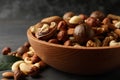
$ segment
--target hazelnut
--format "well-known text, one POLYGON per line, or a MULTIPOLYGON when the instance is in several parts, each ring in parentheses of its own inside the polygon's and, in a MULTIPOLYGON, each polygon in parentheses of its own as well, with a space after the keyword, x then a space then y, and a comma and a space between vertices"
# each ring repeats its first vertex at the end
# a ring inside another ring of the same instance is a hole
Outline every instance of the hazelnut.
POLYGON ((17 49, 17 53, 16 56, 21 57, 25 52, 29 51, 29 48, 25 46, 22 46, 17 49))
POLYGON ((80 18, 83 20, 87 19, 87 15, 83 14, 79 14, 80 18))
POLYGON ((48 66, 47 65, 45 62, 41 61, 39 62, 40 66, 41 70, 42 69, 48 66))
POLYGON ((25 42, 24 45, 25 46, 29 48, 30 47, 30 43, 29 42, 25 42))
POLYGON ((72 41, 70 40, 68 40, 64 42, 64 46, 72 46, 72 41))
POLYGON ((88 40, 93 38, 94 36, 94 31, 91 29, 92 28, 85 24, 81 24, 77 26, 76 25, 74 32, 75 41, 78 43, 82 44, 88 41, 88 40))
POLYGON ((74 28, 69 28, 67 31, 68 36, 69 35, 73 35, 74 33, 74 28))
POLYGON ((9 47, 4 47, 2 50, 2 54, 5 55, 6 55, 11 52, 11 48, 9 47))
POLYGON ((75 13, 73 12, 67 12, 63 15, 63 19, 68 21, 69 19, 75 15, 75 13))
POLYGON ((16 70, 15 72, 14 70, 14 80, 26 80, 25 74, 21 71, 20 70, 16 70))
POLYGON ((58 23, 57 30, 67 30, 67 23, 65 21, 61 21, 58 23))
POLYGON ((58 40, 63 42, 67 40, 68 38, 67 31, 62 30, 58 32, 60 33, 57 34, 57 38, 58 40))
POLYGON ((35 53, 31 58, 31 60, 33 64, 40 61, 41 60, 35 53))
POLYGON ((107 24, 111 23, 111 19, 107 17, 105 18, 104 18, 102 22, 103 24, 107 24))
POLYGON ((51 39, 47 42, 52 43, 58 44, 60 42, 56 39, 51 39))
POLYGON ((88 17, 85 21, 85 23, 91 27, 96 27, 100 26, 100 22, 99 19, 92 17, 88 17))
POLYGON ((101 11, 93 11, 90 15, 90 17, 93 17, 99 19, 101 21, 105 18, 105 14, 101 11))

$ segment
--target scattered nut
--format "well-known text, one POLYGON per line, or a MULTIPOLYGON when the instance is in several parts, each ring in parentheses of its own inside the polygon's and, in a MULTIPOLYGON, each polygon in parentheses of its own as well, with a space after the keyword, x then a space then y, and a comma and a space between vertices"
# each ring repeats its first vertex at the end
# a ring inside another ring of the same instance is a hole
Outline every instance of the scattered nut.
POLYGON ((16 56, 20 57, 26 52, 30 49, 29 48, 25 46, 22 46, 17 49, 17 53, 16 56))
POLYGON ((26 80, 26 77, 24 76, 26 76, 23 72, 18 69, 19 70, 14 71, 14 80, 26 80))
POLYGON ((5 78, 13 78, 14 77, 14 73, 9 71, 10 72, 6 72, 2 73, 2 76, 5 78))
POLYGON ((22 63, 24 63, 24 61, 22 60, 18 61, 16 61, 12 66, 11 68, 13 72, 19 69, 19 65, 22 63))
POLYGON ((11 52, 11 48, 10 47, 6 47, 2 49, 2 54, 5 55, 6 55, 11 52))
POLYGON ((21 63, 19 66, 20 71, 21 71, 25 74, 27 75, 30 71, 33 66, 32 64, 27 63, 23 62, 25 63, 21 63))

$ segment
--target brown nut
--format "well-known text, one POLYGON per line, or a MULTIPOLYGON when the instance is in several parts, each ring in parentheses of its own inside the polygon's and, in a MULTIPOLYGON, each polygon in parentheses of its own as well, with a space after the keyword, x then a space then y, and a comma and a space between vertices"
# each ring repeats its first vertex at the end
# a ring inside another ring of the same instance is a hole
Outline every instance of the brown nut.
POLYGON ((10 80, 7 78, 3 78, 0 80, 10 80))
POLYGON ((55 22, 57 23, 64 19, 60 18, 62 17, 56 16, 50 16, 52 17, 48 17, 41 20, 41 22, 46 22, 48 23, 55 22))
POLYGON ((114 31, 120 38, 120 29, 115 29, 114 31))
POLYGON ((105 18, 105 14, 101 11, 93 11, 90 15, 90 17, 93 17, 99 19, 101 21, 105 18))
POLYGON ((68 36, 69 35, 73 35, 74 33, 74 28, 69 28, 67 31, 68 36))
POLYGON ((70 40, 68 40, 64 42, 64 46, 72 46, 72 41, 70 40))
POLYGON ((33 64, 40 61, 41 60, 35 53, 31 58, 31 60, 33 64))
POLYGON ((9 71, 10 72, 6 72, 2 73, 2 76, 6 78, 13 78, 14 77, 14 73, 9 71))
POLYGON ((29 42, 25 42, 24 45, 25 46, 29 48, 30 47, 30 43, 29 42))
POLYGON ((67 40, 68 38, 67 31, 62 30, 58 32, 60 33, 57 34, 57 38, 58 40, 63 42, 67 40))
POLYGON ((41 61, 39 62, 40 66, 40 69, 43 69, 47 67, 47 64, 45 62, 41 61))
POLYGON ((29 48, 25 46, 22 46, 17 49, 17 53, 16 56, 21 57, 22 57, 22 55, 28 51, 29 51, 29 48))
POLYGON ((100 26, 100 22, 99 19, 92 17, 88 17, 85 21, 85 23, 91 27, 96 27, 100 26))
POLYGON ((120 20, 120 16, 112 14, 108 14, 107 17, 114 20, 120 20))
POLYGON ((16 70, 15 72, 14 70, 14 80, 26 80, 25 74, 21 71, 20 70, 16 70))
POLYGON ((63 15, 63 19, 69 21, 70 18, 76 14, 73 12, 67 12, 63 15))
POLYGON ((28 75, 32 77, 37 77, 39 74, 40 69, 38 67, 34 66, 33 66, 30 71, 29 73, 28 71, 28 75))
POLYGON ((6 55, 11 52, 11 48, 9 47, 4 47, 2 50, 2 54, 5 55, 6 55))
POLYGON ((47 42, 52 43, 58 44, 60 42, 56 39, 51 39, 47 42))
POLYGON ((107 24, 111 23, 111 19, 107 17, 105 18, 104 18, 102 22, 103 24, 107 24))
POLYGON ((80 18, 83 20, 87 19, 87 15, 83 14, 79 14, 80 18))
POLYGON ((110 40, 111 42, 114 38, 111 36, 107 37, 103 40, 103 42, 102 46, 109 46, 110 40))
POLYGON ((65 21, 61 21, 58 23, 57 30, 67 30, 67 23, 65 21))
POLYGON ((94 31, 91 29, 92 28, 85 24, 81 24, 77 26, 76 25, 74 32, 75 41, 78 43, 82 44, 87 42, 88 40, 93 38, 95 34, 94 35, 94 31))

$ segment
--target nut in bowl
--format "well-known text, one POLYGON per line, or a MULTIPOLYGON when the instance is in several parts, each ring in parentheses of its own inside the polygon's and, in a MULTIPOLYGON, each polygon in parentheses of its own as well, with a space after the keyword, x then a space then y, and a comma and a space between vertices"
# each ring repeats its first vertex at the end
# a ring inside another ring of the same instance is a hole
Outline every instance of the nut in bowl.
MULTIPOLYGON (((92 21, 86 22, 89 20, 86 20, 92 16, 87 17, 86 16, 86 15, 81 14, 86 17, 81 19, 80 15, 75 15, 75 14, 71 16, 68 15, 71 12, 66 13, 63 17, 55 16, 49 17, 42 20, 35 25, 31 27, 27 30, 27 33, 28 39, 32 47, 35 51, 38 56, 46 63, 51 66, 61 71, 62 71, 75 74, 86 75, 90 75, 101 74, 108 71, 112 70, 120 66, 120 38, 119 31, 120 29, 115 26, 115 25, 120 19, 118 15, 116 19, 116 15, 103 15, 104 14, 103 12, 97 11, 97 13, 102 14, 102 15, 97 15, 97 18, 95 15, 92 19, 92 21), (54 21, 54 26, 51 27, 51 26, 54 21), (67 14, 67 17, 64 18, 64 17, 67 14), (94 27, 93 25, 94 22, 94 27)), ((96 15, 94 11, 92 14, 93 16, 93 13, 96 15)))

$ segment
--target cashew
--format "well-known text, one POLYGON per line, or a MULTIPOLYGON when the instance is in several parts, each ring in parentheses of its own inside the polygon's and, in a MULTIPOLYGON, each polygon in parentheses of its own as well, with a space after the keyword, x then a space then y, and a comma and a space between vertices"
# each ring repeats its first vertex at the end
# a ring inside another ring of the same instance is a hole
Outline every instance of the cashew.
POLYGON ((120 27, 120 21, 115 23, 115 27, 119 29, 120 27))
POLYGON ((30 56, 33 56, 34 54, 34 52, 33 51, 29 51, 26 53, 30 56))
POLYGON ((40 63, 38 62, 33 65, 39 68, 40 68, 40 63))
POLYGON ((13 72, 19 69, 19 65, 22 63, 24 63, 24 61, 22 60, 18 61, 16 61, 12 66, 11 68, 13 72))
POLYGON ((71 19, 69 21, 69 23, 74 24, 78 24, 81 20, 80 16, 75 16, 71 17, 71 19))
POLYGON ((25 64, 26 63, 32 64, 32 61, 30 57, 25 57, 24 60, 25 64))
POLYGON ((20 71, 21 71, 25 74, 27 75, 31 70, 33 66, 33 64, 23 63, 22 62, 19 66, 20 71))
POLYGON ((29 47, 29 51, 35 52, 33 51, 35 50, 31 47, 29 47))
POLYGON ((111 42, 110 40, 109 46, 120 46, 120 42, 115 42, 117 41, 113 40, 111 42))

